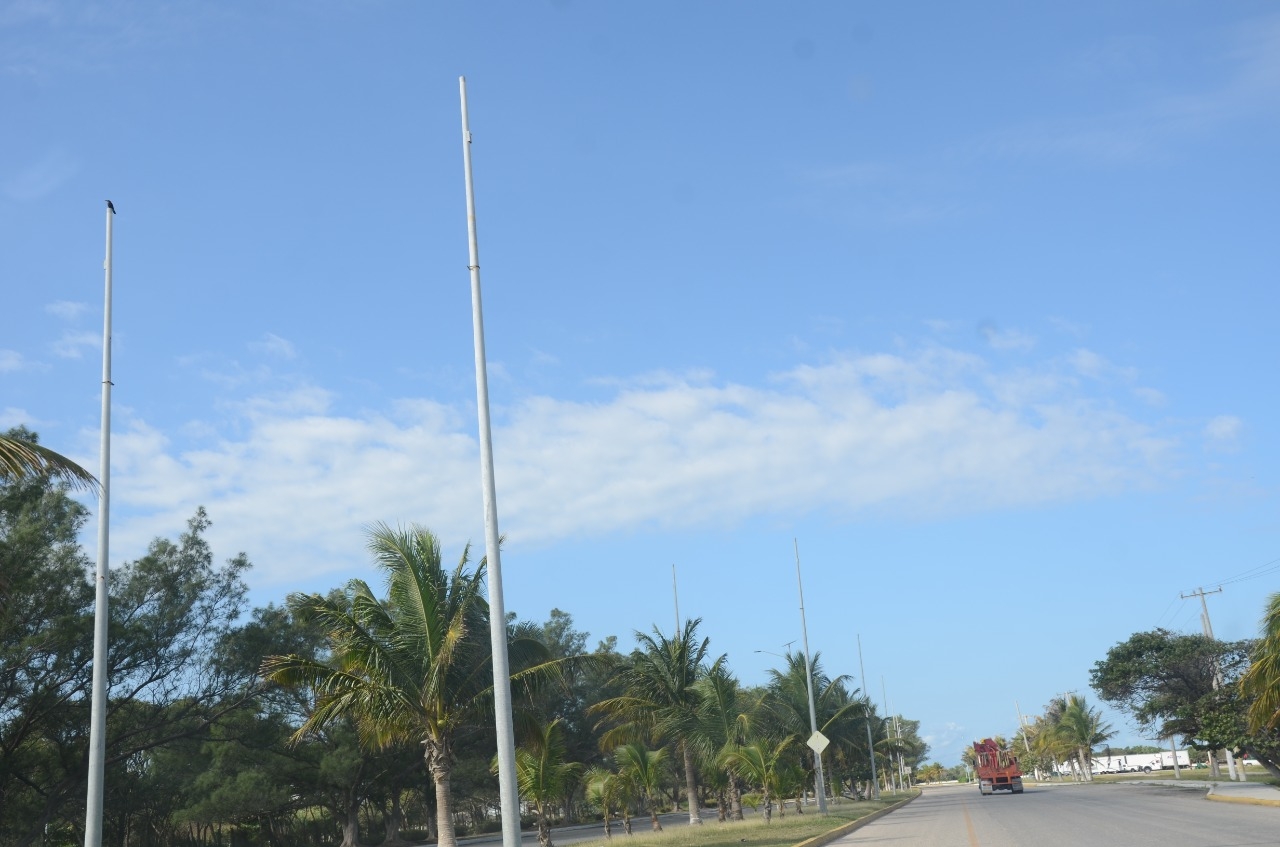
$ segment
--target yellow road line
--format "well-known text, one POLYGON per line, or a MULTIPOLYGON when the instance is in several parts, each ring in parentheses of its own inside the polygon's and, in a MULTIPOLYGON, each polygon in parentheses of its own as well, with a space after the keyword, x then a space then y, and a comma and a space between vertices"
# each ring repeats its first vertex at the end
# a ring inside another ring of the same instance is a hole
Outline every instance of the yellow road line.
POLYGON ((962 811, 964 818, 970 847, 981 847, 975 831, 968 809, 968 805, 967 803, 962 806, 962 811))

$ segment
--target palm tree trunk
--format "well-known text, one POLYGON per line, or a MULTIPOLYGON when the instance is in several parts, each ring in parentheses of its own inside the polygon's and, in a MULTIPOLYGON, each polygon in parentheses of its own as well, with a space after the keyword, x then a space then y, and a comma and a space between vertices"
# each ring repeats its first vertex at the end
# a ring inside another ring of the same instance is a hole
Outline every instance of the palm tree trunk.
POLYGON ((681 746, 683 754, 687 796, 689 808, 689 824, 699 826, 702 822, 700 815, 695 771, 692 753, 687 742, 682 742, 681 746))
POLYGON ((546 815, 540 807, 537 818, 538 840, 541 847, 553 847, 551 838, 550 827, 546 815))
POLYGON ((451 773, 449 765, 445 760, 447 754, 443 751, 434 750, 435 742, 429 740, 425 745, 427 764, 433 780, 436 803, 437 841, 438 847, 458 847, 453 818, 451 790, 451 773))
POLYGON ((1093 777, 1091 765, 1091 758, 1087 750, 1083 747, 1078 747, 1078 755, 1084 780, 1087 781, 1092 781, 1093 777))

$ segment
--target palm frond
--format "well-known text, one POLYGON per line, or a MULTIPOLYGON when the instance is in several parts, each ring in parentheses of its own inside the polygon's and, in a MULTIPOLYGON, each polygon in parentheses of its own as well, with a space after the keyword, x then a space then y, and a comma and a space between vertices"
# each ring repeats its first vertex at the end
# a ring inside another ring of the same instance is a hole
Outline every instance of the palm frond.
POLYGON ((7 434, 0 434, 0 480, 18 480, 45 476, 67 482, 73 489, 99 491, 99 482, 94 475, 70 459, 33 441, 7 434))

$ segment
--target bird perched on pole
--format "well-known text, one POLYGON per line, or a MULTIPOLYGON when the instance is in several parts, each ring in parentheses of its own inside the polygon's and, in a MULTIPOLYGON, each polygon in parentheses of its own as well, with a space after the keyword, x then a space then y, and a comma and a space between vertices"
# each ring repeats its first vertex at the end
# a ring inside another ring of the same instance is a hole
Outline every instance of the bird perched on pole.
POLYGON ((111 201, 108 199, 106 202, 107 207, 113 215, 117 213, 111 201))

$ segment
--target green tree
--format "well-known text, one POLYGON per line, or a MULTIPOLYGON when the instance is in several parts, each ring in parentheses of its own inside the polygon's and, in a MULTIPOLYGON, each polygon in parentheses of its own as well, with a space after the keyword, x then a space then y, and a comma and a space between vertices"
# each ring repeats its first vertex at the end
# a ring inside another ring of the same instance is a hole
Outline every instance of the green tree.
POLYGON ((0 478, 0 843, 14 843, 42 832, 46 825, 57 825, 56 817, 76 783, 65 763, 76 761, 84 743, 87 718, 80 707, 87 689, 92 647, 91 610, 95 594, 85 575, 90 563, 77 544, 77 536, 87 518, 87 510, 47 477, 0 478))
MULTIPOLYGON (((831 741, 830 749, 840 750, 849 772, 869 780, 872 751, 867 750, 867 723, 872 727, 872 746, 884 738, 883 722, 875 713, 874 707, 867 698, 854 696, 846 686, 849 676, 830 677, 823 671, 820 653, 815 653, 807 669, 804 655, 788 651, 786 671, 772 669, 763 704, 768 719, 764 723, 766 734, 772 737, 792 736, 796 754, 805 762, 806 784, 813 784, 816 774, 817 756, 800 741, 811 734, 809 703, 808 671, 812 671, 812 689, 817 729, 831 741)), ((834 781, 831 788, 839 790, 834 781)))
MULTIPOLYGON (((400 742, 420 744, 435 790, 439 847, 456 847, 451 780, 458 734, 493 716, 492 667, 488 638, 488 606, 482 594, 485 562, 470 571, 467 549, 451 573, 443 568, 439 540, 427 529, 414 525, 406 529, 377 524, 369 532, 368 550, 387 578, 387 600, 381 602, 363 580, 352 580, 341 598, 293 594, 288 602, 295 613, 325 630, 332 657, 330 663, 299 655, 271 656, 262 663, 263 676, 282 685, 304 685, 316 693, 315 707, 294 737, 298 739, 341 718, 350 718, 369 748, 384 748, 400 742)), ((525 638, 509 642, 514 681, 529 682, 548 672, 546 650, 538 641, 525 638)))
POLYGON ((734 771, 725 769, 725 756, 748 742, 753 720, 751 712, 758 710, 759 698, 749 699, 744 695, 737 680, 729 671, 724 662, 716 662, 695 684, 699 701, 698 718, 690 738, 699 759, 706 766, 701 769, 704 775, 711 773, 723 774, 726 779, 716 780, 719 813, 721 819, 743 820, 742 797, 743 781, 734 771))
POLYGON ((1065 707, 1055 730, 1059 737, 1073 749, 1085 779, 1090 782, 1093 777, 1091 765, 1093 749, 1115 735, 1110 725, 1103 721, 1100 712, 1095 708, 1089 707, 1083 697, 1068 695, 1065 707))
POLYGON ((640 743, 631 743, 620 746, 613 754, 619 776, 632 787, 634 794, 640 798, 649 814, 653 831, 663 831, 658 816, 658 798, 661 794, 668 754, 666 749, 648 750, 640 743))
MULTIPOLYGON (((552 806, 565 798, 582 770, 581 764, 567 761, 562 726, 558 720, 544 726, 538 725, 530 727, 523 742, 516 750, 515 765, 518 785, 522 798, 534 806, 539 843, 544 847, 552 847, 550 828, 550 814, 552 806)), ((498 764, 495 756, 492 766, 493 773, 497 772, 498 764)))
MULTIPOLYGON (((74 537, 85 512, 46 476, 0 482, 0 557, 6 579, 0 611, 0 835, 0 841, 29 842, 62 821, 83 820, 92 668, 93 596, 74 537)), ((144 557, 113 570, 110 585, 105 758, 104 838, 111 839, 167 815, 175 802, 171 789, 153 779, 152 754, 163 747, 203 737, 251 696, 252 675, 230 673, 215 661, 218 643, 233 629, 244 607, 246 559, 242 554, 217 567, 203 535, 210 522, 201 508, 178 541, 155 539, 144 557)))
POLYGON ((693 744, 701 700, 695 684, 703 674, 710 647, 709 639, 698 640, 696 631, 702 619, 689 619, 677 638, 668 639, 655 627, 651 636, 636 632, 639 646, 621 666, 612 681, 623 693, 597 703, 591 710, 619 723, 602 736, 602 744, 610 748, 619 742, 634 742, 649 739, 659 743, 673 742, 682 754, 690 824, 700 824, 693 744))
POLYGON ((1249 731, 1257 733, 1276 729, 1280 722, 1280 592, 1270 597, 1263 617, 1260 638, 1253 649, 1250 666, 1240 679, 1240 690, 1250 702, 1247 714, 1249 731))
POLYGON ((761 792, 760 804, 768 809, 773 797, 782 798, 783 782, 781 775, 788 751, 794 739, 789 736, 781 739, 771 745, 757 741, 736 746, 723 751, 720 758, 723 765, 738 777, 759 788, 761 792))
POLYGON ((605 839, 612 838, 612 819, 615 808, 623 814, 626 834, 631 834, 630 820, 628 808, 632 798, 630 781, 604 766, 600 765, 587 770, 584 777, 588 802, 602 811, 605 839))
MULTIPOLYGON (((1201 749, 1216 750, 1219 742, 1205 737, 1205 718, 1219 710, 1221 700, 1216 693, 1218 679, 1225 684, 1235 684, 1248 663, 1251 642, 1220 642, 1201 635, 1184 635, 1158 629, 1137 633, 1109 650, 1105 659, 1096 663, 1091 672, 1091 686, 1101 699, 1133 715, 1139 724, 1162 739, 1180 735, 1201 749)), ((1216 776, 1217 769, 1216 756, 1210 756, 1212 772, 1216 776)))

